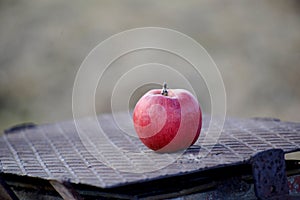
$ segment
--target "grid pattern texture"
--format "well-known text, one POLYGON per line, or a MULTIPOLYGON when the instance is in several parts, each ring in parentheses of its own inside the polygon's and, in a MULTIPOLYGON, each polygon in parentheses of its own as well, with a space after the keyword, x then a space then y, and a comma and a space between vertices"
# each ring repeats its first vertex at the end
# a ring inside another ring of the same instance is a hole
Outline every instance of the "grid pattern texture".
POLYGON ((90 140, 88 140, 90 147, 100 148, 99 154, 108 157, 105 164, 94 157, 82 142, 77 132, 73 121, 42 125, 26 129, 4 134, 0 139, 0 172, 41 178, 51 180, 67 180, 73 183, 79 183, 104 188, 114 187, 136 182, 142 182, 165 177, 173 176, 225 166, 231 166, 249 162, 252 156, 259 152, 270 149, 278 148, 288 152, 300 150, 300 123, 284 122, 274 119, 241 119, 227 118, 224 125, 223 130, 216 145, 211 146, 202 144, 205 135, 208 129, 208 117, 204 117, 201 135, 197 143, 188 149, 177 159, 169 165, 162 169, 145 173, 138 173, 126 172, 126 168, 144 166, 146 161, 140 162, 140 152, 146 152, 148 160, 146 165, 152 165, 161 164, 158 162, 165 162, 169 155, 165 154, 161 160, 151 159, 151 155, 155 155, 142 144, 138 138, 127 135, 117 128, 111 115, 101 115, 99 120, 108 134, 106 135, 111 144, 107 145, 102 143, 96 139, 91 139, 91 137, 98 132, 88 129, 89 120, 82 120, 87 125, 90 140), (204 152, 210 148, 212 150, 201 156, 200 151, 204 152), (119 154, 112 150, 112 146, 118 149, 119 154), (120 154, 121 151, 132 152, 127 154, 120 154), (114 168, 121 169, 123 166, 124 170, 115 170, 114 168))

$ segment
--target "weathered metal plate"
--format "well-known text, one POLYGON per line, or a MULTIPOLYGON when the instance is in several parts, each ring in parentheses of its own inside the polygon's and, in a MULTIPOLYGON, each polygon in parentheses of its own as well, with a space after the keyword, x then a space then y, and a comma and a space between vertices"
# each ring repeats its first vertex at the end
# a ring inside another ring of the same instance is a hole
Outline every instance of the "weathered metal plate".
MULTIPOLYGON (((201 142, 207 131, 209 118, 204 117, 203 128, 201 135, 197 143, 183 154, 173 163, 162 169, 151 172, 143 173, 133 173, 115 170, 107 166, 92 156, 82 143, 78 135, 73 121, 59 123, 32 127, 28 127, 24 130, 16 129, 18 130, 9 131, 0 138, 0 172, 33 177, 37 177, 49 180, 69 181, 72 183, 79 183, 104 188, 115 187, 132 183, 145 182, 151 180, 191 173, 197 171, 203 171, 214 168, 237 165, 243 163, 249 163, 252 156, 259 152, 269 149, 277 148, 281 149, 285 152, 290 152, 300 150, 300 123, 283 122, 271 119, 227 119, 224 126, 223 131, 217 143, 213 148, 211 152, 204 157, 200 157, 197 153, 200 145, 203 151, 205 146, 201 146, 201 142)), ((111 115, 104 115, 100 117, 101 122, 105 127, 109 133, 107 136, 114 147, 123 150, 135 152, 145 151, 145 147, 137 138, 128 136, 116 127, 111 115)), ((114 152, 107 152, 114 161, 123 160, 128 159, 133 164, 140 162, 138 157, 129 157, 125 154, 121 155, 114 152)), ((95 145, 96 141, 90 140, 91 146, 95 145)), ((150 160, 149 164, 159 164, 150 160)), ((123 165, 129 169, 130 165, 123 165)), ((91 134, 98 134, 94 132, 91 130, 91 134)), ((164 160, 156 162, 164 162, 164 160)))

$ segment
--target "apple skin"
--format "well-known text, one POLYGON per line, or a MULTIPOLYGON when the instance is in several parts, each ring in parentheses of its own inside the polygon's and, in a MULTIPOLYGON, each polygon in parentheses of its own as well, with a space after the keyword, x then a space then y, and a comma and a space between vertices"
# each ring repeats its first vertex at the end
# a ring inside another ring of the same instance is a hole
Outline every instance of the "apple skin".
POLYGON ((159 89, 153 89, 146 93, 137 103, 133 112, 133 117, 134 127, 141 141, 149 148, 160 153, 170 153, 185 149, 194 144, 197 140, 200 134, 202 123, 202 114, 201 109, 196 98, 189 92, 187 90, 181 89, 168 90, 168 96, 163 95, 159 89))

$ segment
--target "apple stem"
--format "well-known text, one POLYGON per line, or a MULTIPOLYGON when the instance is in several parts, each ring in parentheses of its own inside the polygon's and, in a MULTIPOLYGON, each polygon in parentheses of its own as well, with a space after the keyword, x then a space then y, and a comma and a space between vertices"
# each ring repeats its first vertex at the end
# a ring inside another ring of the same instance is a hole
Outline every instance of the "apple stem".
POLYGON ((165 83, 164 81, 162 90, 161 94, 165 96, 168 96, 167 85, 166 81, 165 83))

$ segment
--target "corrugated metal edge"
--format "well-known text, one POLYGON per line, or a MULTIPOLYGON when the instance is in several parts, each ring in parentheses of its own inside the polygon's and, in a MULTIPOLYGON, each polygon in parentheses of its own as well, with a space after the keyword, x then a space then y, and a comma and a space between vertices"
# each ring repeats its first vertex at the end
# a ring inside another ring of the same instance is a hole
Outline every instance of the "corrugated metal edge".
MULTIPOLYGON (((199 172, 203 172, 211 170, 219 169, 227 167, 233 167, 244 164, 251 164, 251 159, 256 155, 265 151, 260 151, 255 154, 251 156, 243 161, 227 164, 217 165, 213 167, 211 167, 207 169, 206 168, 193 170, 191 171, 182 172, 174 174, 169 174, 160 176, 153 178, 142 179, 135 181, 130 182, 129 184, 126 182, 113 185, 106 185, 106 187, 104 188, 110 189, 119 187, 124 186, 142 183, 149 181, 154 181, 159 180, 163 178, 170 178, 188 175, 199 172)), ((300 152, 300 148, 298 149, 296 149, 288 151, 284 151, 284 153, 300 152)))
MULTIPOLYGON (((119 184, 108 184, 104 187, 103 187, 99 185, 94 185, 86 183, 77 183, 72 181, 72 184, 84 184, 84 185, 97 187, 105 189, 110 189, 125 186, 137 184, 146 182, 159 180, 165 178, 170 178, 183 176, 188 175, 199 172, 203 172, 211 170, 219 169, 227 167, 233 167, 244 164, 251 164, 251 159, 256 155, 265 151, 260 151, 255 154, 251 156, 243 161, 235 162, 228 164, 223 164, 217 165, 213 167, 207 168, 197 169, 189 171, 182 172, 170 174, 159 176, 152 178, 141 179, 136 181, 132 181, 129 183, 125 181, 123 182, 119 182, 119 184)), ((27 174, 19 175, 11 173, 4 173, 6 174, 16 175, 22 177, 40 178, 42 177, 34 176, 27 174)), ((284 151, 285 154, 290 153, 296 152, 300 152, 300 148, 291 150, 287 151, 284 151)), ((0 174, 2 174, 3 173, 3 169, 1 163, 1 159, 0 162, 0 174)), ((68 181, 67 179, 62 177, 61 179, 56 179, 59 181, 68 181)), ((51 178, 41 178, 44 180, 54 180, 51 178)))

